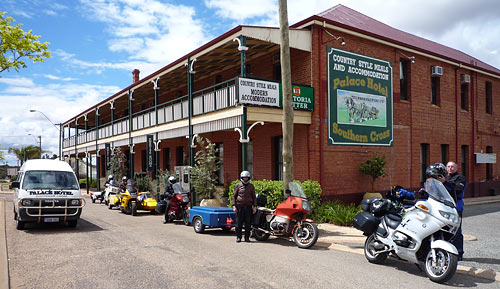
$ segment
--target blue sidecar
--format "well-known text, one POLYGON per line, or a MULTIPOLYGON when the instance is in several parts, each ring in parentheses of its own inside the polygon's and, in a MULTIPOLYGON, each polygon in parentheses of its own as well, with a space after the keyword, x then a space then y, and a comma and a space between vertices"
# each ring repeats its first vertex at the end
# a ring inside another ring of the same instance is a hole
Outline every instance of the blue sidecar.
POLYGON ((193 206, 189 211, 189 222, 193 224, 194 231, 197 233, 203 233, 206 227, 211 228, 222 228, 223 231, 228 232, 236 225, 236 215, 234 211, 230 208, 226 207, 209 207, 193 206))

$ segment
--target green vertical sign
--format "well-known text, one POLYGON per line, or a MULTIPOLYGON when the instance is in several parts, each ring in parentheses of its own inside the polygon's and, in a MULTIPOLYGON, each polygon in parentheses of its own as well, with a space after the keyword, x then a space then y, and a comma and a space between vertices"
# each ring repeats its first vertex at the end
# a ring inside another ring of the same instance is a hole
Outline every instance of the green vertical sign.
POLYGON ((393 142, 393 137, 392 68, 391 62, 378 59, 341 50, 331 47, 327 47, 328 71, 328 145, 369 145, 392 146, 393 142))

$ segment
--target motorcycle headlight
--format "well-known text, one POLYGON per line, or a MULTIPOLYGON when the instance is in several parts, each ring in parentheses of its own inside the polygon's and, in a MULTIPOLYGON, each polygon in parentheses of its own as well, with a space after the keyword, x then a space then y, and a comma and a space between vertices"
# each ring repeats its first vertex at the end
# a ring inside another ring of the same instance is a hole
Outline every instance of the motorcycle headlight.
POLYGON ((305 211, 310 211, 310 205, 308 201, 304 200, 302 202, 302 209, 305 211))
POLYGON ((31 199, 23 199, 22 201, 22 205, 25 206, 32 206, 33 203, 31 199))
POLYGON ((457 214, 444 211, 439 210, 439 212, 441 215, 443 217, 456 224, 460 223, 459 222, 459 218, 457 214))

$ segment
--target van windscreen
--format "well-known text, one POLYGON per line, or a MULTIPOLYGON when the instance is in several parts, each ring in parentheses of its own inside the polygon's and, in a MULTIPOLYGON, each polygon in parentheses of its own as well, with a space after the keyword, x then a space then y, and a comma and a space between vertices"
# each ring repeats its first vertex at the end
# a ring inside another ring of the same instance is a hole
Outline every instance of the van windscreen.
POLYGON ((31 189, 64 189, 79 190, 79 185, 73 173, 72 172, 58 171, 27 171, 25 174, 22 189, 28 190, 31 189))

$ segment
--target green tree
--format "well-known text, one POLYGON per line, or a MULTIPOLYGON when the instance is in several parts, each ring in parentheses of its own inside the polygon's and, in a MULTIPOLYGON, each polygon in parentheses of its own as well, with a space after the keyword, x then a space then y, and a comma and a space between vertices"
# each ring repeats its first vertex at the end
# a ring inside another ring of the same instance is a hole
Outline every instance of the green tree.
MULTIPOLYGON (((5 160, 3 153, 4 152, 0 150, 0 162, 5 160)), ((0 147, 1 149, 1 144, 0 147)))
POLYGON ((215 144, 210 142, 210 140, 198 136, 196 139, 200 148, 195 155, 195 166, 191 170, 191 178, 192 184, 196 192, 199 196, 213 198, 216 191, 216 187, 215 185, 217 178, 216 173, 219 167, 220 161, 216 155, 217 151, 215 144))
POLYGON ((115 147, 113 150, 113 153, 110 160, 110 173, 114 176, 114 180, 115 180, 120 183, 122 176, 126 175, 127 169, 125 165, 126 161, 125 155, 119 147, 115 147))
POLYGON ((17 72, 21 68, 27 67, 24 58, 28 58, 34 62, 44 62, 46 58, 50 58, 50 53, 47 49, 49 42, 42 43, 38 40, 41 36, 32 34, 32 29, 26 32, 21 28, 22 24, 11 25, 11 23, 15 21, 12 17, 3 17, 8 12, 0 12, 0 73, 5 70, 9 71, 13 67, 17 72))
POLYGON ((380 177, 388 176, 384 170, 385 164, 386 166, 385 156, 379 156, 375 154, 372 157, 365 162, 361 164, 360 171, 364 174, 370 176, 371 180, 371 191, 374 192, 374 184, 376 180, 380 177))
POLYGON ((41 155, 40 148, 37 146, 32 145, 28 145, 20 148, 9 148, 8 152, 11 153, 15 154, 17 158, 21 161, 21 165, 27 160, 36 158, 41 155))

